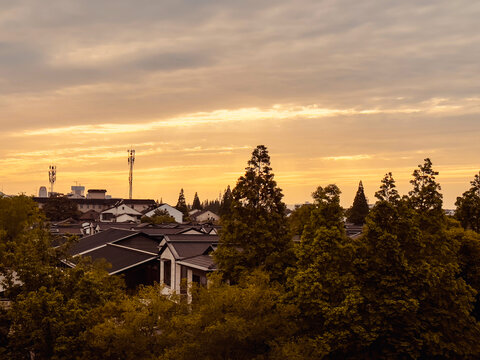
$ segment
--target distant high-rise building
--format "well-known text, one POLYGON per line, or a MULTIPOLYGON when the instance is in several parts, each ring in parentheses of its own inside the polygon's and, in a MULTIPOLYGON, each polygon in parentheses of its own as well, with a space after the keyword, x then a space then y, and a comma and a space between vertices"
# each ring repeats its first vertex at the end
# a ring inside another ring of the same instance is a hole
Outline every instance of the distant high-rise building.
POLYGON ((41 186, 39 189, 39 197, 42 198, 47 198, 48 196, 48 192, 46 187, 45 186, 41 186))
POLYGON ((77 185, 75 186, 71 186, 71 189, 72 193, 71 197, 79 198, 84 197, 85 189, 85 188, 86 187, 77 185))

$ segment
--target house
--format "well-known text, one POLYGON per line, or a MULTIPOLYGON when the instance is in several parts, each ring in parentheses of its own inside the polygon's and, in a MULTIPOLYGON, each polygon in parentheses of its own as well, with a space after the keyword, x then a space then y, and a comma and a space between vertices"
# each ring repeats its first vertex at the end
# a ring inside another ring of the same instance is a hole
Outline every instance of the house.
POLYGON ((183 221, 183 213, 175 208, 171 206, 168 204, 165 203, 143 214, 146 216, 151 217, 155 215, 155 212, 162 211, 166 211, 169 215, 173 217, 177 223, 182 223, 183 221))
POLYGON ((160 281, 159 249, 161 238, 151 236, 140 231, 129 230, 116 228, 110 228, 110 229, 88 236, 83 237, 68 251, 73 260, 65 260, 64 264, 74 268, 77 259, 82 256, 87 256, 94 260, 104 259, 112 265, 108 270, 110 275, 123 275, 127 288, 133 289, 140 285, 152 285, 156 282, 160 281))
POLYGON ((142 215, 140 212, 128 206, 122 201, 110 208, 101 212, 100 217, 100 222, 139 222, 142 215))
POLYGON ((218 222, 220 218, 218 215, 209 210, 204 210, 202 211, 196 212, 190 215, 190 217, 193 221, 201 223, 208 222, 218 222))
POLYGON ((160 283, 164 284, 163 293, 167 295, 173 293, 187 295, 187 289, 186 285, 193 282, 202 285, 207 285, 207 274, 216 270, 216 266, 212 257, 212 253, 218 244, 218 236, 208 235, 176 234, 164 236, 160 243, 160 250, 159 254, 160 260, 160 283))
MULTIPOLYGON (((106 190, 92 189, 88 191, 87 197, 71 197, 70 200, 78 205, 76 206, 80 212, 85 213, 91 210, 94 210, 99 213, 116 205, 118 202, 123 201, 124 204, 137 211, 142 212, 149 208, 155 207, 157 204, 153 199, 132 199, 110 198, 105 195, 106 190)), ((37 202, 41 209, 49 199, 48 197, 33 197, 33 200, 37 202)))

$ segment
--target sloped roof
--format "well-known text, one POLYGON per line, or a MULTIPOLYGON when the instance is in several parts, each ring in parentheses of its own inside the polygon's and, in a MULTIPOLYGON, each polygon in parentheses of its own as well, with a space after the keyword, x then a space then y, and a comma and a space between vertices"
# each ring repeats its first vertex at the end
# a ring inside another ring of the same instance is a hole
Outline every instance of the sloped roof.
POLYGON ((136 250, 109 243, 95 250, 87 252, 82 256, 90 256, 93 260, 100 259, 104 259, 113 266, 108 271, 110 275, 115 274, 148 261, 158 258, 159 256, 136 250))
POLYGON ((181 241, 190 242, 199 242, 216 243, 220 240, 219 239, 218 235, 212 235, 204 234, 206 235, 186 234, 170 234, 172 235, 167 235, 166 238, 167 242, 183 242, 181 241))
POLYGON ((176 254, 178 254, 178 258, 182 259, 200 255, 204 254, 204 253, 212 244, 205 242, 194 243, 196 242, 182 242, 176 243, 174 242, 167 245, 174 249, 176 254))
POLYGON ((110 229, 91 235, 82 238, 70 249, 69 253, 72 255, 77 255, 105 245, 108 243, 117 241, 124 238, 140 233, 138 231, 134 231, 130 230, 115 228, 110 228, 110 229))
POLYGON ((194 268, 199 269, 205 271, 211 271, 216 270, 216 266, 213 259, 210 255, 200 255, 178 261, 177 263, 185 266, 194 268))

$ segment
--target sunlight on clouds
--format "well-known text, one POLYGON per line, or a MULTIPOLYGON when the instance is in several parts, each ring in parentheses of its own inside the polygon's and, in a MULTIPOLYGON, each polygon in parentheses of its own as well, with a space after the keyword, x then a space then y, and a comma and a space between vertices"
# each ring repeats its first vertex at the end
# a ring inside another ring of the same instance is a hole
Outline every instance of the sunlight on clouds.
POLYGON ((142 123, 130 124, 114 124, 80 125, 64 127, 38 129, 36 130, 26 130, 19 134, 12 134, 12 136, 30 136, 53 135, 73 134, 77 135, 82 134, 90 135, 97 134, 119 134, 124 133, 147 132, 162 128, 167 128, 186 127, 234 122, 267 120, 312 119, 339 116, 382 114, 406 114, 424 111, 443 111, 457 109, 458 106, 443 104, 444 99, 437 99, 424 108, 374 109, 333 109, 323 108, 317 105, 302 106, 278 105, 265 109, 255 108, 243 108, 232 110, 222 109, 209 112, 200 112, 173 117, 163 120, 159 120, 142 123))
POLYGON ((336 156, 324 157, 321 159, 326 160, 335 160, 333 161, 342 160, 359 160, 370 159, 371 157, 370 155, 362 154, 358 154, 360 155, 341 156, 336 156))

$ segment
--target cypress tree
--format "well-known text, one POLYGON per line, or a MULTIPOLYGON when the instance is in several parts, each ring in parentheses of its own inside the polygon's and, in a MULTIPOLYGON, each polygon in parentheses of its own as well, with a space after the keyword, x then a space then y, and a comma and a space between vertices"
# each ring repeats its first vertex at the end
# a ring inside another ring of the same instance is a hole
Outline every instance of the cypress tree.
POLYGON ((369 211, 369 207, 364 193, 364 189, 362 181, 360 181, 356 195, 352 206, 347 212, 348 217, 347 218, 348 221, 356 225, 361 225, 365 223, 365 219, 369 211))

